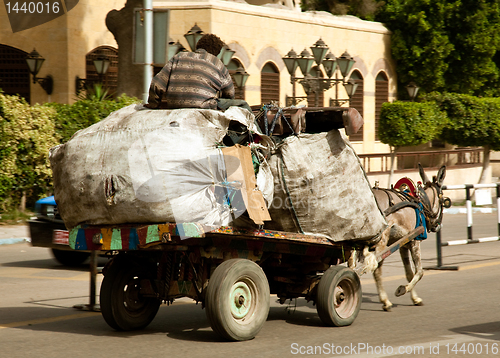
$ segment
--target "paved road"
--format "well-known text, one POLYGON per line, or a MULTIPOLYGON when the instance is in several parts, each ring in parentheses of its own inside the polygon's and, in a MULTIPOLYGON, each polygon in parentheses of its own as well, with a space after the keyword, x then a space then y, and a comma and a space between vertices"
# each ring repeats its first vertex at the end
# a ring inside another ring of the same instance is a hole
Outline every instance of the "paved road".
MULTIPOLYGON (((252 357, 292 357, 306 355, 333 356, 360 357, 408 356, 429 357, 500 357, 500 306, 500 242, 442 248, 444 265, 459 265, 459 271, 427 270, 423 279, 417 287, 425 305, 421 307, 412 306, 409 296, 394 297, 392 292, 405 281, 398 254, 388 257, 384 266, 385 283, 394 307, 391 313, 382 311, 372 279, 368 276, 362 278, 363 303, 358 317, 352 326, 340 328, 324 327, 318 317, 314 306, 301 300, 285 306, 278 305, 273 298, 269 318, 259 335, 252 341, 236 343, 223 342, 212 331, 202 309, 189 300, 180 300, 169 306, 162 306, 155 320, 144 331, 129 333, 116 332, 107 326, 99 313, 77 311, 71 307, 76 304, 88 303, 88 274, 86 266, 69 269, 56 264, 46 249, 32 247, 27 243, 0 245, 0 357, 219 357, 223 356, 252 357)), ((443 234, 445 240, 464 239, 466 234, 464 215, 450 215, 445 218, 443 234)), ((496 235, 496 214, 474 216, 474 229, 475 237, 496 235)), ((431 235, 422 245, 425 267, 436 266, 435 237, 431 235)))

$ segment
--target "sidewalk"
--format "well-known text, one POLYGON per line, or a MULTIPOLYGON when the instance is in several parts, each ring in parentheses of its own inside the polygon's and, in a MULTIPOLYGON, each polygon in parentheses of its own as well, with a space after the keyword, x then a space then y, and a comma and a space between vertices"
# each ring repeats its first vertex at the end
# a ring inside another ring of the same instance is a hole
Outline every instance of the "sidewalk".
POLYGON ((0 225, 0 245, 13 244, 23 242, 30 241, 30 237, 29 226, 28 224, 20 224, 18 225, 0 225))

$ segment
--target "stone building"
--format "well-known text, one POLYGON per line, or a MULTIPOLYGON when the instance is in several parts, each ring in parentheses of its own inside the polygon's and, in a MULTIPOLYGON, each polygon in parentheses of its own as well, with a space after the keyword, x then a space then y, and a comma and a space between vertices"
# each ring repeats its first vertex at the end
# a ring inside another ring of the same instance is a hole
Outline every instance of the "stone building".
MULTIPOLYGON (((312 46, 320 39, 327 45, 332 54, 338 58, 346 52, 356 61, 346 77, 357 83, 358 87, 350 102, 364 117, 362 132, 350 138, 354 148, 363 160, 368 156, 375 156, 364 163, 371 181, 380 180, 382 185, 388 182, 387 164, 390 148, 378 140, 378 119, 382 103, 396 100, 396 72, 390 49, 390 32, 381 23, 364 21, 352 16, 336 16, 323 12, 302 12, 298 2, 291 0, 280 0, 273 2, 266 0, 199 0, 193 1, 171 0, 153 0, 154 11, 159 20, 155 32, 156 54, 160 53, 153 65, 153 71, 158 71, 168 58, 168 43, 180 42, 185 48, 190 49, 184 36, 195 24, 206 33, 214 33, 223 39, 234 54, 228 67, 232 73, 240 66, 250 75, 244 88, 237 91, 238 98, 244 98, 251 106, 273 101, 284 107, 293 93, 291 78, 283 60, 292 48, 298 54, 312 46)), ((64 15, 37 26, 14 32, 9 22, 7 6, 0 7, 0 88, 7 93, 19 93, 31 103, 56 102, 71 103, 76 100, 79 87, 99 82, 118 94, 123 92, 142 99, 144 92, 143 77, 144 65, 136 58, 135 48, 140 54, 143 0, 109 0, 104 2, 96 0, 65 0, 64 15), (50 95, 38 83, 34 83, 24 59, 34 48, 46 60, 37 76, 43 78, 50 75, 53 80, 53 89, 50 95), (109 69, 104 76, 98 76, 92 60, 104 53, 111 61, 109 69)), ((298 104, 314 106, 317 99, 322 106, 335 105, 335 101, 348 99, 343 85, 333 86, 316 97, 312 94, 307 95, 300 83, 296 83, 296 97, 308 97, 298 104)), ((455 170, 459 182, 476 182, 480 172, 480 161, 455 170)), ((325 71, 313 67, 309 74, 326 78, 325 71)), ((409 176, 418 181, 418 173, 414 170, 409 176)), ((432 147, 412 149, 430 151, 432 147)), ((295 76, 303 77, 298 68, 295 76)))

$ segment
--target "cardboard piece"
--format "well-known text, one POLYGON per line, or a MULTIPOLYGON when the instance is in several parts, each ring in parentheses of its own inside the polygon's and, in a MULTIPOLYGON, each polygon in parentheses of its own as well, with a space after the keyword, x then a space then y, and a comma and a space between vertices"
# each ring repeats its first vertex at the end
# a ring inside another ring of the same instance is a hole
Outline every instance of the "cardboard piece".
POLYGON ((234 145, 236 146, 222 148, 226 169, 228 182, 238 182, 242 184, 241 193, 248 213, 251 219, 258 225, 263 225, 265 221, 271 220, 263 195, 257 188, 255 175, 252 160, 251 150, 248 146, 234 145))

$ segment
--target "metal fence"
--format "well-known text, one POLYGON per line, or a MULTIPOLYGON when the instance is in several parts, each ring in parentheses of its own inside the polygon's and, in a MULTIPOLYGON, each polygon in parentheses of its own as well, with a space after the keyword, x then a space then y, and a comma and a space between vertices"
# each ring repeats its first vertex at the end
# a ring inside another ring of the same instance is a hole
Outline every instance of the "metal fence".
POLYGON ((443 186, 442 190, 465 190, 466 194, 467 233, 467 239, 442 242, 441 235, 441 231, 436 232, 437 260, 437 265, 434 269, 448 269, 455 270, 459 268, 455 266, 443 266, 442 253, 442 246, 450 246, 470 244, 474 244, 478 243, 496 241, 500 240, 500 183, 493 183, 491 184, 473 184, 443 186), (480 238, 476 239, 473 238, 473 224, 471 190, 474 189, 485 189, 487 188, 496 188, 497 223, 498 227, 498 236, 480 238))

